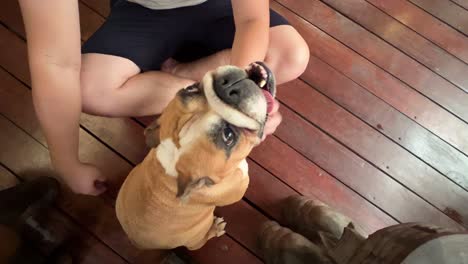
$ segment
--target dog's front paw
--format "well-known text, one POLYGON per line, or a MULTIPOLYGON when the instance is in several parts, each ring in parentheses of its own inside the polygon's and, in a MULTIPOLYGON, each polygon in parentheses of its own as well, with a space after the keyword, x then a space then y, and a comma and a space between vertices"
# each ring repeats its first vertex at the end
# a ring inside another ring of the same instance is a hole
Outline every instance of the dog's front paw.
POLYGON ((225 234, 225 228, 227 223, 226 223, 222 217, 216 217, 215 215, 213 222, 213 224, 210 231, 211 231, 213 236, 219 237, 225 234))

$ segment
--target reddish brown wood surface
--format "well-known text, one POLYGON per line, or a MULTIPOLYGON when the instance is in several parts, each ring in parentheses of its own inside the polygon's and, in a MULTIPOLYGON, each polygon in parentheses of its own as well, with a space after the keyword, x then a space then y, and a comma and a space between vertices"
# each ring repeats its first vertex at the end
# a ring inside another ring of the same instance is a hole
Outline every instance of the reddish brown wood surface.
MULTIPOLYGON (((250 157, 268 171, 263 170, 255 163, 250 163, 250 171, 252 182, 247 198, 255 203, 262 208, 269 208, 268 212, 276 212, 271 214, 277 217, 277 210, 280 210, 266 200, 277 193, 292 192, 283 190, 287 188, 270 183, 272 174, 298 192, 309 197, 314 197, 337 209, 355 220, 369 234, 385 226, 389 226, 397 222, 390 217, 338 180, 280 140, 276 137, 270 137, 261 145, 255 149, 250 157), (255 202, 259 199, 265 200, 263 203, 255 202), (263 198, 256 198, 259 196, 263 198)), ((275 199, 277 202, 281 199, 275 199)))
POLYGON ((4 165, 0 164, 0 190, 3 190, 14 186, 21 182, 20 181, 20 180, 3 166, 4 165))
POLYGON ((455 222, 413 193, 373 166, 344 146, 325 134, 316 127, 311 125, 288 109, 283 108, 283 122, 276 134, 295 149, 351 188, 355 190, 377 205, 391 215, 403 222, 416 221, 422 221, 437 222, 437 224, 451 227, 460 228, 455 222))
POLYGON ((368 29, 399 48, 404 52, 415 58, 423 64, 430 68, 434 71, 460 87, 467 92, 467 82, 463 75, 467 70, 467 64, 459 61, 438 49, 415 32, 408 29, 387 15, 378 11, 375 7, 368 3, 363 1, 354 1, 352 5, 340 3, 333 0, 324 0, 329 4, 341 12, 362 25, 368 29))
POLYGON ((468 65, 464 63, 427 40, 384 13, 375 7, 363 0, 344 1, 332 0, 323 0, 328 4, 340 12, 358 23, 370 31, 376 34, 432 70, 436 73, 442 76, 466 92, 468 92, 468 80, 465 75, 468 71, 468 65))
MULTIPOLYGON (((445 108, 467 122, 468 122, 468 104, 464 103, 468 100, 468 94, 462 91, 455 86, 433 72, 410 57, 402 53, 397 49, 334 10, 319 1, 289 0, 281 0, 280 2, 315 26, 346 45, 375 64, 445 108)), ((300 30, 303 36, 315 33, 309 31, 317 31, 313 26, 306 29, 300 30)), ((311 52, 315 54, 320 53, 316 50, 324 44, 312 48, 311 52)), ((302 29, 301 23, 293 23, 298 29, 302 29)), ((311 39, 318 37, 315 34, 311 39)))
POLYGON ((450 53, 467 63, 468 61, 468 40, 464 35, 445 24, 440 22, 439 20, 407 1, 403 0, 395 0, 391 1, 379 0, 367 0, 367 1, 386 13, 425 37, 450 53))
MULTIPOLYGON (((380 99, 368 92, 333 68, 313 55, 308 67, 302 78, 321 91, 345 108, 382 132, 404 147, 465 188, 468 188, 468 179, 463 175, 468 175, 468 157, 453 148, 434 135, 419 126, 380 99)), ((327 15, 335 12, 319 2, 313 1, 318 5, 311 5, 302 9, 295 5, 301 1, 291 1, 291 6, 305 14, 311 14, 307 17, 313 18, 313 21, 326 26, 331 32, 336 32, 337 28, 333 27, 333 22, 330 18, 335 18, 340 14, 327 15), (319 13, 322 15, 311 16, 312 9, 315 15, 319 13)), ((362 37, 371 36, 368 32, 361 30, 362 37)), ((344 36, 348 40, 357 39, 347 34, 344 36)), ((341 26, 346 23, 346 19, 342 17, 341 26)), ((464 104, 467 108, 468 115, 468 104, 464 104)), ((350 21, 348 25, 353 25, 350 21)))
POLYGON ((419 125, 361 87, 313 55, 310 60, 308 69, 302 78, 309 84, 358 117, 365 122, 390 138, 397 144, 406 149, 429 165, 448 177, 451 180, 466 190, 468 190, 468 178, 464 175, 468 175, 468 157, 419 125))
POLYGON ((285 8, 273 3, 273 8, 286 17, 295 26, 305 39, 310 47, 311 53, 331 65, 336 69, 392 106, 463 152, 468 154, 468 124, 455 117, 411 88, 340 43, 304 20, 299 18, 285 8))
POLYGON ((466 0, 450 0, 454 3, 455 3, 461 7, 462 7, 467 10, 468 10, 468 1, 466 0))
MULTIPOLYGON (((460 213, 463 217, 463 224, 468 224, 468 192, 452 182, 408 152, 398 146, 375 130, 366 125, 346 111, 338 106, 322 95, 302 82, 297 81, 283 88, 285 92, 280 95, 280 100, 311 122, 315 124, 362 157, 418 194, 441 210, 451 207, 460 213), (379 145, 379 149, 374 147, 379 145)), ((301 122, 301 126, 307 126, 306 122, 301 122)))
POLYGON ((83 3, 98 13, 99 15, 103 17, 107 17, 110 12, 110 1, 102 0, 81 0, 82 4, 83 3))
MULTIPOLYGON (((2 9, 0 9, 0 20, 5 24, 13 31, 21 36, 25 36, 24 26, 22 21, 22 17, 18 1, 14 0, 5 0, 2 4, 2 9)), ((80 17, 80 21, 81 37, 83 40, 89 38, 104 21, 102 17, 95 13, 87 6, 80 2, 79 3, 80 17)))
POLYGON ((444 22, 450 25, 454 28, 458 30, 468 36, 468 19, 467 10, 462 8, 454 3, 448 0, 434 0, 430 1, 424 0, 408 0, 444 22))

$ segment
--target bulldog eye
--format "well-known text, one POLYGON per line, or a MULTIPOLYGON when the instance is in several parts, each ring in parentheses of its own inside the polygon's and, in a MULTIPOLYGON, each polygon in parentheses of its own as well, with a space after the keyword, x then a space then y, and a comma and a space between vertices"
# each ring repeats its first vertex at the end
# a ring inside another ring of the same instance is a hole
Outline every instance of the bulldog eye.
POLYGON ((222 133, 222 137, 223 141, 227 146, 231 146, 234 142, 234 140, 235 136, 233 131, 230 127, 226 126, 223 130, 222 133))

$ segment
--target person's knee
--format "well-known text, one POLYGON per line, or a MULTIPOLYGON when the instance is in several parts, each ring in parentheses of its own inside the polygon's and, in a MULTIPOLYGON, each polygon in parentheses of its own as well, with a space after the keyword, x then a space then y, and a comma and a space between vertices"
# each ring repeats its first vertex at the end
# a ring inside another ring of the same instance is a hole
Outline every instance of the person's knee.
POLYGON ((279 84, 293 80, 300 76, 305 70, 308 64, 310 53, 306 42, 292 26, 280 26, 271 29, 269 51, 267 54, 267 63, 272 66, 273 69, 277 76, 277 79, 279 84))
POLYGON ((295 79, 298 77, 306 70, 309 60, 310 53, 307 44, 303 41, 293 44, 290 49, 284 50, 282 55, 279 60, 278 71, 287 71, 290 80, 295 79))

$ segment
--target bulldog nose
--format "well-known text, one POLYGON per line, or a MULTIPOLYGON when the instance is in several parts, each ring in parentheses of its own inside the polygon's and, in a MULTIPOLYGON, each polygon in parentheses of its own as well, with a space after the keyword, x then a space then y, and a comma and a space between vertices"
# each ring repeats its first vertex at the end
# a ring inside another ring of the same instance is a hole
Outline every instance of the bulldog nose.
POLYGON ((215 79, 214 90, 218 97, 226 103, 231 105, 235 105, 239 104, 242 99, 245 95, 245 89, 238 85, 234 85, 240 80, 238 74, 223 74, 225 75, 219 76, 215 79))

